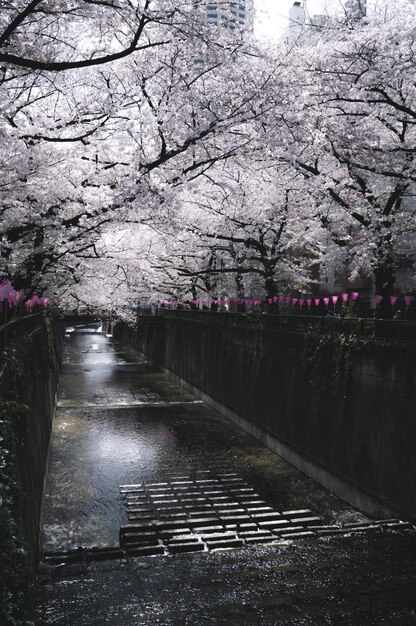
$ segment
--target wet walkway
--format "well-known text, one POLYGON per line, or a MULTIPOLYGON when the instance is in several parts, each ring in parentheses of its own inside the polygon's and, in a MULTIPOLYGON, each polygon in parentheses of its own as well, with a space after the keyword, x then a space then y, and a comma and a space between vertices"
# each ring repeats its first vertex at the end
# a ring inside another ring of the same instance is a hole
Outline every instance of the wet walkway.
POLYGON ((40 569, 38 625, 116 625, 283 624, 416 624, 415 573, 416 539, 411 526, 395 521, 373 522, 339 500, 173 383, 141 355, 112 344, 112 339, 92 329, 69 333, 61 379, 58 410, 54 426, 43 526, 44 561, 40 569))

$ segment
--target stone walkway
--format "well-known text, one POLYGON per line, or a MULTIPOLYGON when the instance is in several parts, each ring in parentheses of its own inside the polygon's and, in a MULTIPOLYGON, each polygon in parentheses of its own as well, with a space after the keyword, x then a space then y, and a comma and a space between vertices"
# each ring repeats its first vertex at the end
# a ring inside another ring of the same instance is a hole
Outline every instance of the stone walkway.
POLYGON ((412 525, 399 520, 369 520, 277 457, 272 452, 175 385, 140 355, 113 345, 111 339, 89 329, 68 335, 53 437, 45 507, 43 540, 44 557, 39 574, 38 626, 104 625, 261 624, 416 624, 415 582, 416 536, 412 525))

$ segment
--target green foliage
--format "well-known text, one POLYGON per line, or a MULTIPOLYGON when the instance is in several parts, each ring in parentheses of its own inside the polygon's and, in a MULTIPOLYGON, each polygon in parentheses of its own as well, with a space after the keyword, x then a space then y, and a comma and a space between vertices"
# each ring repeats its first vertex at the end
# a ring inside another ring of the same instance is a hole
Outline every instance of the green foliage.
POLYGON ((335 396, 347 385, 350 374, 353 356, 372 340, 367 338, 363 339, 358 337, 353 333, 338 333, 334 332, 324 333, 312 330, 306 335, 303 359, 303 365, 310 383, 321 392, 335 396))
POLYGON ((21 527, 21 514, 20 510, 21 494, 18 485, 16 462, 16 451, 21 442, 20 438, 21 424, 25 421, 27 410, 26 406, 13 402, 2 402, 0 406, 0 494, 3 500, 0 513, 0 625, 20 626, 26 623, 27 591, 29 587, 29 572, 27 560, 27 552, 24 542, 21 527))

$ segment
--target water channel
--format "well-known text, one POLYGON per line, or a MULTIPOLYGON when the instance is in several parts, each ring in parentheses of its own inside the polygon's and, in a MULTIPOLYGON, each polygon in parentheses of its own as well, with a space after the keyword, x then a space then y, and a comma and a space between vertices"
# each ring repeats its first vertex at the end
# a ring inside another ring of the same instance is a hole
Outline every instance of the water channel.
POLYGON ((56 624, 60 626, 158 624, 337 624, 416 623, 414 594, 416 541, 411 525, 378 525, 331 494, 170 380, 163 371, 134 350, 117 345, 95 327, 68 329, 52 441, 44 508, 42 541, 45 558, 39 573, 38 626, 56 624))

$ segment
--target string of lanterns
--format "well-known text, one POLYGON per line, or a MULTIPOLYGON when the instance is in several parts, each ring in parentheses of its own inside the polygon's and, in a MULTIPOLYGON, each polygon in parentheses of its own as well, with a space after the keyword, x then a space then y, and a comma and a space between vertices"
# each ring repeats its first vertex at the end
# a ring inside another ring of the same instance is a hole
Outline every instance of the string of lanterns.
MULTIPOLYGON (((338 302, 346 303, 350 302, 354 303, 359 297, 359 292, 349 292, 330 296, 311 298, 313 297, 294 297, 286 295, 277 295, 267 298, 268 305, 279 304, 293 305, 302 308, 306 306, 309 310, 312 306, 319 307, 322 303, 326 308, 331 304, 335 307, 338 302)), ((210 304, 217 306, 229 306, 231 303, 256 307, 265 303, 259 299, 233 298, 226 299, 213 299, 209 301, 198 299, 187 300, 186 302, 173 300, 168 300, 164 301, 164 305, 169 308, 183 307, 189 305, 198 306, 206 306, 210 304)), ((378 307, 386 297, 391 306, 395 306, 399 300, 400 296, 393 295, 385 296, 377 294, 374 299, 378 307)), ((409 307, 415 299, 411 294, 403 296, 405 306, 409 307)))
POLYGON ((34 295, 26 299, 25 293, 23 289, 19 290, 14 289, 13 284, 8 280, 4 280, 0 285, 0 313, 9 308, 11 311, 13 307, 17 307, 22 304, 28 313, 32 312, 36 306, 46 308, 51 304, 49 299, 47 297, 34 295))
POLYGON ((351 293, 343 293, 340 295, 335 295, 319 298, 300 298, 288 296, 283 296, 279 295, 268 298, 268 303, 271 305, 275 303, 280 303, 291 304, 295 306, 298 305, 301 309, 305 304, 309 309, 312 305, 319 306, 322 302, 326 307, 331 303, 335 306, 341 297, 342 302, 345 303, 350 299, 354 302, 358 299, 359 295, 357 291, 351 293))

